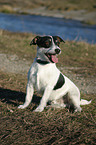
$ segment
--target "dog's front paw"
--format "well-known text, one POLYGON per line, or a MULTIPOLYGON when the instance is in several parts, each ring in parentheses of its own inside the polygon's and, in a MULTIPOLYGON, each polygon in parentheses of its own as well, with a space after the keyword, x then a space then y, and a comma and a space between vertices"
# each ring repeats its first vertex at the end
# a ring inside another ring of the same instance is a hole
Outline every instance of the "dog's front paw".
POLYGON ((24 105, 20 105, 19 104, 18 109, 23 109, 27 107, 27 106, 23 104, 24 105))
POLYGON ((33 111, 36 112, 41 112, 45 109, 42 107, 38 107, 33 111))

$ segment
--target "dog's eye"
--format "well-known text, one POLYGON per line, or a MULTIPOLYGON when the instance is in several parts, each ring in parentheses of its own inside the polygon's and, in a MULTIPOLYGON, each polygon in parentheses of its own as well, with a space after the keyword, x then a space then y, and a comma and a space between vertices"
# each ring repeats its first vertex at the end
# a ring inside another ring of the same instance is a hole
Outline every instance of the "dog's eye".
POLYGON ((49 48, 51 45, 51 41, 45 41, 44 46, 45 48, 49 48))
POLYGON ((50 45, 49 44, 49 42, 45 42, 46 46, 50 45))
POLYGON ((56 39, 55 43, 58 47, 60 43, 58 40, 57 41, 56 39))

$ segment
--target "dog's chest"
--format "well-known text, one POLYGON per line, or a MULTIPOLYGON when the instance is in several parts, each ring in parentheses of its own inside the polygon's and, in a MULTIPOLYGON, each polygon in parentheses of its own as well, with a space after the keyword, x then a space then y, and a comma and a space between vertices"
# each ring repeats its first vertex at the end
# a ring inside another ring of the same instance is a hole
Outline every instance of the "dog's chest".
POLYGON ((29 76, 29 80, 34 86, 37 91, 42 92, 45 90, 46 86, 50 85, 55 84, 56 78, 55 80, 55 75, 58 75, 58 72, 55 72, 58 70, 54 67, 51 67, 51 65, 41 66, 37 64, 33 65, 32 65, 31 69, 30 67, 29 76))

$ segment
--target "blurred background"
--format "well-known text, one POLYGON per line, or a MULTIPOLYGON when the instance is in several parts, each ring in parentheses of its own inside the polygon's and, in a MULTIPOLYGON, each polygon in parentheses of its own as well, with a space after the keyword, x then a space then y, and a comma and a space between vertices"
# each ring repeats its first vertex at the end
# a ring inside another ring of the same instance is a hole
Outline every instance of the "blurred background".
POLYGON ((27 32, 35 34, 44 35, 60 35, 64 40, 68 40, 85 41, 89 43, 96 43, 96 0, 58 0, 30 0, 4 0, 0 0, 0 29, 8 30, 14 32, 27 32))

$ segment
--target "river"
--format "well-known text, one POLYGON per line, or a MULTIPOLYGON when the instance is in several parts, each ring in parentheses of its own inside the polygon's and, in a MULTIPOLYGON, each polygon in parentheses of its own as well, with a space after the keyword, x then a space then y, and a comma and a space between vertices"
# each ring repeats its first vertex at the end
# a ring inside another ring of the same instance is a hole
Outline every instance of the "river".
POLYGON ((8 14, 0 13, 0 29, 2 29, 14 32, 24 32, 33 33, 39 35, 56 35, 60 36, 65 40, 72 40, 81 41, 85 41, 89 43, 96 43, 96 25, 92 25, 92 26, 85 24, 84 24, 79 21, 69 19, 57 18, 53 17, 49 17, 37 15, 26 15, 8 14))

